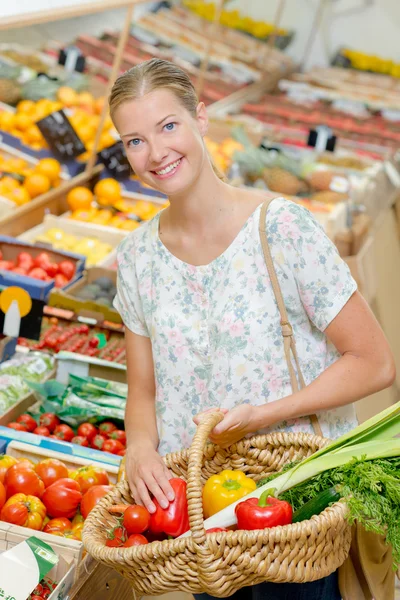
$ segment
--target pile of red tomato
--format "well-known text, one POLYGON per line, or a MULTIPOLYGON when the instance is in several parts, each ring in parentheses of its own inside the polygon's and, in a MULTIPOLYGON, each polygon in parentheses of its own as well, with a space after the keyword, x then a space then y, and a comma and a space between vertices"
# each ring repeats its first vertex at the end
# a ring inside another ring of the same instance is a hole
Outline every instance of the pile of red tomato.
POLYGON ((125 456, 126 446, 126 434, 124 430, 119 430, 115 424, 110 421, 106 421, 100 424, 98 428, 92 424, 87 422, 82 424, 78 427, 76 433, 68 424, 62 424, 56 414, 52 413, 45 413, 40 416, 38 424, 34 418, 28 414, 23 414, 18 417, 15 422, 10 422, 7 427, 20 431, 24 431, 47 437, 65 441, 107 452, 121 456, 125 456))
POLYGON ((41 580, 41 581, 35 588, 27 599, 28 600, 46 600, 52 593, 57 586, 56 582, 52 581, 50 578, 46 577, 41 580))
POLYGON ((16 525, 80 541, 84 520, 92 509, 103 496, 111 490, 108 474, 103 468, 92 465, 82 467, 70 472, 63 462, 53 458, 45 459, 35 464, 28 459, 19 459, 3 454, 0 458, 0 520, 16 525))
POLYGON ((50 281, 54 280, 55 287, 63 287, 72 279, 75 274, 75 265, 70 259, 63 260, 58 263, 52 262, 47 252, 42 252, 34 259, 28 252, 23 251, 18 254, 16 261, 8 260, 4 261, 0 250, 0 270, 7 270, 14 273, 30 277, 39 280, 46 281, 50 281))

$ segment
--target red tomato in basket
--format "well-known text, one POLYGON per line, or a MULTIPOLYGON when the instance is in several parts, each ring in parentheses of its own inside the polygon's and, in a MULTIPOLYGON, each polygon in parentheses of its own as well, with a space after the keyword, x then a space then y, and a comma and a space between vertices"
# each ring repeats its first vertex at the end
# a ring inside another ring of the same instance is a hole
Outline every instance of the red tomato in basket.
POLYGON ((82 423, 78 428, 78 435, 84 437, 90 442, 97 433, 97 428, 91 423, 89 423, 85 422, 87 423, 82 423))
POLYGON ((0 261, 0 270, 11 270, 15 267, 15 263, 13 261, 1 260, 0 261))
POLYGON ((107 440, 108 439, 104 436, 99 434, 97 434, 92 438, 91 443, 91 447, 98 450, 103 450, 104 444, 107 440))
POLYGON ((34 260, 32 256, 27 252, 20 252, 17 258, 17 263, 18 267, 20 267, 28 271, 32 269, 34 265, 34 260))
POLYGON ((31 416, 27 414, 21 414, 16 420, 17 423, 20 423, 26 427, 29 432, 33 432, 34 430, 37 426, 35 419, 31 416))
POLYGON ((22 275, 27 276, 28 270, 21 267, 16 267, 12 269, 12 271, 14 274, 18 274, 22 275))
POLYGON ((35 266, 43 269, 47 265, 51 262, 49 255, 47 252, 42 252, 38 254, 38 255, 34 260, 34 262, 35 266))
POLYGON ((63 260, 65 261, 61 261, 58 265, 58 273, 65 276, 67 280, 67 281, 71 280, 73 276, 75 273, 75 266, 73 262, 69 260, 63 260))
POLYGON ((52 263, 50 262, 48 263, 43 265, 42 267, 43 269, 50 278, 52 279, 57 275, 58 271, 58 266, 56 263, 52 263))
POLYGON ((65 464, 61 461, 57 459, 53 459, 49 458, 41 461, 35 465, 35 470, 36 472, 42 480, 46 488, 52 484, 59 479, 68 477, 68 470, 65 464))
POLYGON ((127 533, 124 527, 120 526, 115 526, 112 530, 108 532, 108 534, 106 542, 106 546, 111 547, 120 547, 124 545, 128 538, 127 533))
POLYGON ((99 425, 99 430, 100 434, 105 436, 108 437, 112 431, 118 430, 117 429, 117 427, 113 424, 115 423, 105 421, 99 425))
POLYGON ((113 487, 109 485, 97 485, 91 487, 83 496, 80 507, 81 513, 85 520, 90 512, 94 507, 113 487))
POLYGON ((23 431, 27 432, 28 430, 25 424, 14 422, 12 422, 7 424, 7 427, 13 429, 17 431, 23 431))
POLYGON ((55 277, 55 287, 58 288, 62 288, 67 284, 69 280, 62 274, 56 274, 55 277))
POLYGON ((53 413, 45 413, 40 416, 39 422, 41 427, 42 426, 47 427, 51 434, 54 430, 60 423, 60 419, 53 413))
POLYGON ((39 267, 35 267, 29 271, 28 274, 29 277, 44 281, 46 281, 47 277, 47 276, 46 272, 41 268, 39 267))
POLYGON ((119 454, 117 453, 124 449, 124 447, 122 443, 117 440, 111 439, 107 439, 104 443, 102 450, 106 452, 109 452, 113 454, 119 454))
POLYGON ((75 435, 75 434, 71 427, 65 424, 59 424, 54 430, 54 435, 56 435, 59 439, 70 442, 75 435))
POLYGON ((148 544, 148 541, 146 537, 140 534, 134 534, 129 536, 129 537, 123 545, 123 547, 129 547, 141 545, 148 544))
POLYGON ((122 522, 127 531, 129 535, 136 534, 140 534, 144 532, 148 529, 150 521, 150 515, 148 511, 144 506, 136 505, 130 505, 124 513, 122 522))
POLYGON ((43 482, 34 470, 33 467, 28 465, 27 463, 23 465, 20 463, 9 468, 5 477, 5 483, 7 498, 19 493, 36 496, 40 499, 44 491, 45 487, 43 482))
POLYGON ((77 435, 79 436, 74 436, 71 441, 71 443, 86 447, 89 447, 89 443, 87 439, 87 438, 77 435))
POLYGON ((63 533, 72 529, 72 524, 70 520, 64 517, 55 518, 50 520, 45 526, 43 530, 44 533, 48 533, 52 534, 60 532, 63 533))
POLYGON ((113 430, 109 435, 109 439, 113 439, 118 441, 125 446, 126 446, 126 432, 123 430, 113 430))
POLYGON ((58 480, 47 488, 44 492, 42 498, 42 502, 46 507, 48 515, 54 518, 61 517, 72 518, 75 514, 82 498, 82 496, 78 482, 70 478, 63 478, 58 480))
POLYGON ((50 432, 48 428, 43 426, 39 426, 34 429, 32 433, 46 437, 48 437, 50 436, 50 432))

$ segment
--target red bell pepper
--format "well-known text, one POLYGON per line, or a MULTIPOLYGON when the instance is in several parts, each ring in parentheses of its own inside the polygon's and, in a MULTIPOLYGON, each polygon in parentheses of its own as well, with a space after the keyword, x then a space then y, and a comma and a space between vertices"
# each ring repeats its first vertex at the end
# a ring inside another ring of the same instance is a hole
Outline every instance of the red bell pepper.
POLYGON ((271 495, 271 490, 266 490, 259 499, 255 498, 251 498, 239 503, 235 509, 238 525, 238 529, 247 530, 255 530, 285 525, 292 523, 292 507, 288 502, 275 498, 271 495))
POLYGON ((186 482, 179 478, 173 478, 169 481, 175 493, 175 498, 166 509, 161 508, 157 500, 153 499, 156 509, 155 513, 151 514, 149 528, 150 532, 154 534, 163 533, 173 537, 178 537, 189 530, 189 520, 186 493, 186 482))

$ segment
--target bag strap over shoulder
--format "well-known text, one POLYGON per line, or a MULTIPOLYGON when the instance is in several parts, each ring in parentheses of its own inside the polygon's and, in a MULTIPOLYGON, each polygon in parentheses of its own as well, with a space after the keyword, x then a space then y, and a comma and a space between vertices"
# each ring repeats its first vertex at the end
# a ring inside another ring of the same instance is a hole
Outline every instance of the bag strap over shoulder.
MULTIPOLYGON (((261 244, 265 261, 280 314, 280 322, 283 339, 285 356, 289 372, 293 392, 299 391, 299 385, 291 356, 292 354, 296 365, 297 372, 300 383, 300 389, 306 386, 300 366, 292 327, 289 321, 280 285, 277 276, 268 242, 266 228, 266 218, 269 205, 274 198, 270 198, 264 202, 261 208, 259 228, 261 244)), ((310 419, 316 434, 323 437, 322 431, 316 414, 310 415, 310 419)))

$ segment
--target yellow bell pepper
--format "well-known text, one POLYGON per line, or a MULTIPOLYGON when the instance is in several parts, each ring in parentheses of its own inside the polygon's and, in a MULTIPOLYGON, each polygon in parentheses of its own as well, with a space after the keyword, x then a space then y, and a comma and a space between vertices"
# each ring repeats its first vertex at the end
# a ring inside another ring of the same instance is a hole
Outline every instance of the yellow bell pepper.
POLYGON ((205 518, 208 518, 256 489, 256 483, 241 471, 237 470, 224 470, 218 474, 211 476, 207 481, 203 489, 203 509, 205 518))

